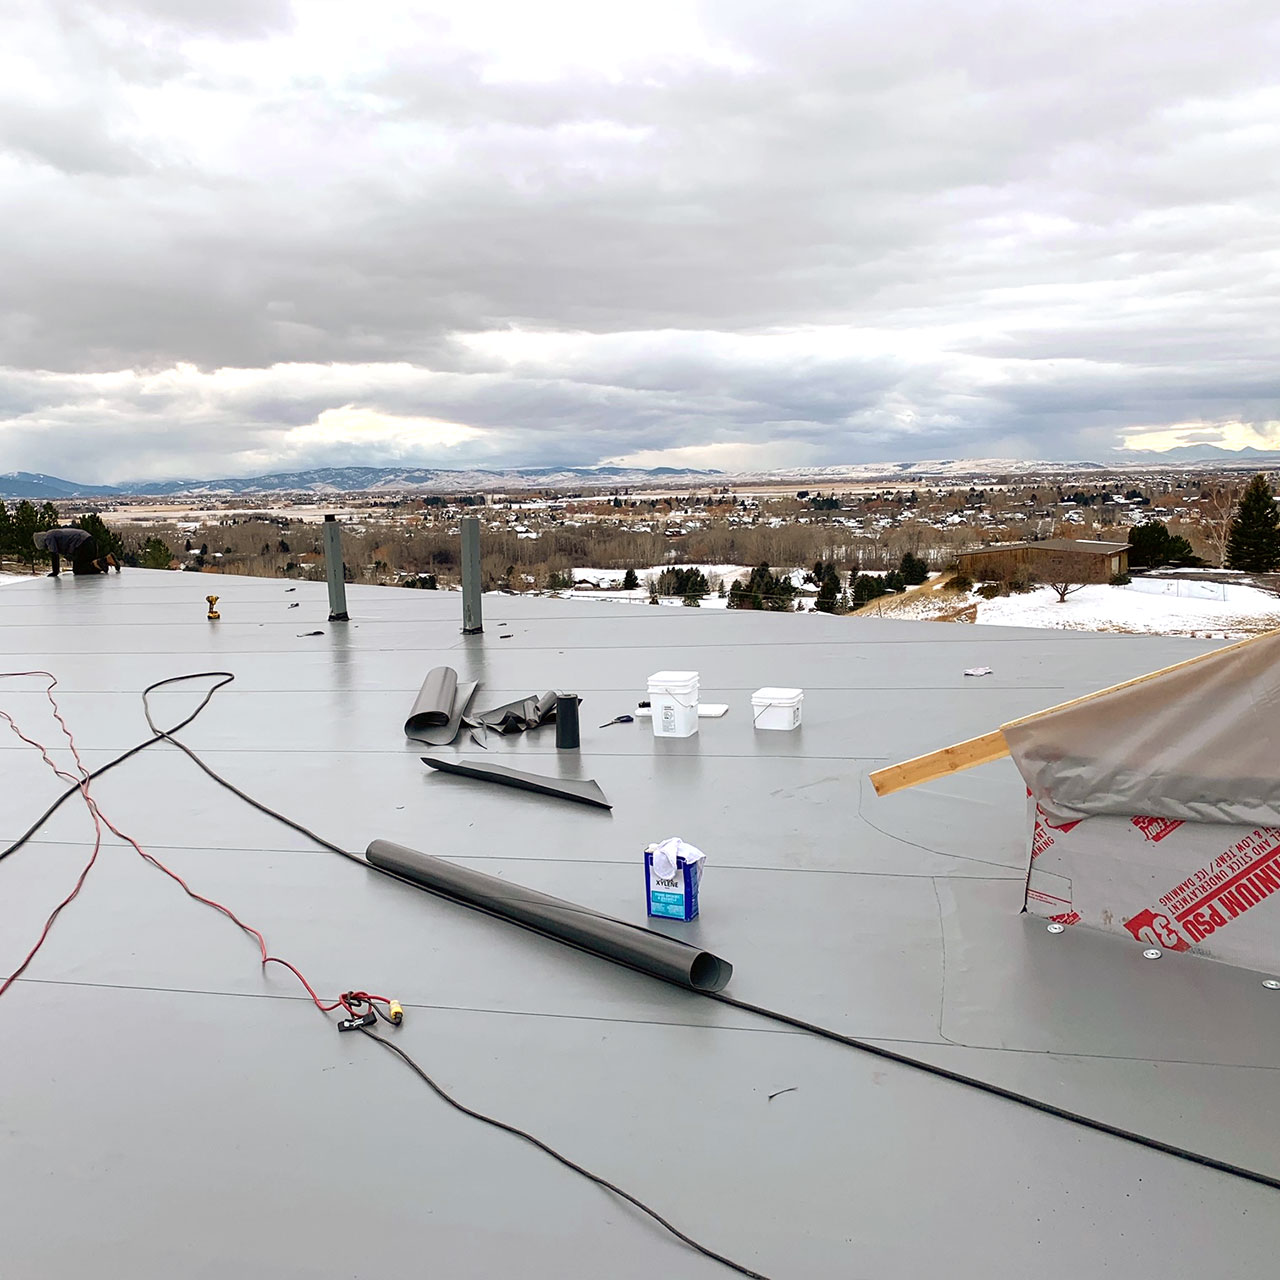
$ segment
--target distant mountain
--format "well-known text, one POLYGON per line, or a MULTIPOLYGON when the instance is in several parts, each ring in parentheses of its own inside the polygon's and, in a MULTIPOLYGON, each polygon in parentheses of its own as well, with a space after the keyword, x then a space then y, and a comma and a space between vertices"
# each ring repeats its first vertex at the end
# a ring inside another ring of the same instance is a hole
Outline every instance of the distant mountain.
POLYGON ((1118 451, 1114 456, 1124 460, 1126 464, 1149 465, 1166 465, 1202 462, 1207 463, 1220 463, 1226 465, 1273 467, 1280 465, 1280 451, 1264 451, 1249 447, 1233 450, 1210 444, 1194 444, 1174 448, 1164 451, 1118 451))
POLYGON ((990 458, 986 459, 941 459, 885 462, 776 469, 732 477, 763 482, 789 482, 813 484, 845 481, 862 482, 917 480, 921 481, 977 477, 1073 474, 1104 469, 1103 464, 1092 461, 1054 461, 990 458))
POLYGON ((583 468, 531 468, 500 470, 454 470, 407 468, 349 467, 282 473, 245 478, 151 482, 120 486, 120 492, 140 496, 233 495, 259 493, 329 493, 419 491, 467 492, 514 489, 630 486, 675 481, 706 484, 720 473, 688 470, 609 467, 583 468))
POLYGON ((36 501, 46 501, 85 496, 114 495, 121 491, 113 487, 104 486, 81 485, 56 477, 39 473, 13 472, 0 475, 0 498, 26 498, 36 501))
POLYGON ((465 492, 506 490, 634 487, 655 484, 707 485, 723 478, 720 472, 670 468, 647 469, 606 466, 602 467, 552 467, 499 470, 459 470, 371 467, 325 468, 248 477, 149 481, 108 486, 84 485, 54 477, 23 472, 0 475, 0 499, 54 500, 87 497, 220 497, 259 494, 329 494, 363 492, 465 492))
POLYGON ((1001 458, 900 461, 776 469, 742 473, 662 467, 649 469, 613 466, 459 470, 375 467, 326 468, 237 478, 150 481, 109 486, 84 485, 49 475, 21 472, 0 475, 0 499, 57 500, 124 497, 185 498, 278 495, 419 492, 451 493, 565 489, 653 488, 659 486, 703 487, 730 482, 809 486, 864 482, 934 482, 952 480, 992 480, 998 477, 1067 476, 1199 466, 1213 470, 1280 468, 1280 453, 1253 449, 1229 450, 1211 445, 1190 445, 1167 451, 1117 451, 1099 460, 1054 461, 1001 458))
POLYGON ((1179 469, 1196 466, 1215 471, 1280 467, 1280 452, 1266 452, 1253 449, 1229 450, 1210 445, 1196 445, 1165 451, 1117 451, 1097 460, 1054 461, 1001 458, 969 459, 937 459, 853 464, 838 466, 786 468, 728 477, 736 481, 748 480, 764 483, 798 483, 812 486, 820 483, 897 481, 990 480, 1001 476, 1020 477, 1063 477, 1131 471, 1179 469))

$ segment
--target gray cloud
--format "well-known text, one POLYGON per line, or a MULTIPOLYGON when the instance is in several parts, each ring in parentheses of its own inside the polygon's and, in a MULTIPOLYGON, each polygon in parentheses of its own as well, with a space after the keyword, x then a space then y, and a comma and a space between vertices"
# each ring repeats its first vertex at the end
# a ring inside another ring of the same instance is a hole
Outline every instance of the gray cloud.
POLYGON ((127 15, 136 41, 153 38, 156 31, 174 30, 194 34, 212 34, 230 38, 247 38, 289 29, 292 24, 292 5, 289 0, 219 0, 212 4, 203 0, 59 0, 64 20, 72 23, 87 9, 106 19, 127 15))
POLYGON ((11 75, 0 108, 0 278, 0 466, 58 470, 53 448, 115 477, 264 468, 274 459, 573 462, 696 446, 794 448, 804 462, 1018 450, 1048 457, 1104 452, 1126 434, 1183 423, 1274 422, 1277 261, 1275 7, 1265 0, 1058 7, 918 0, 895 6, 751 3, 543 10, 534 26, 524 6, 483 6, 469 29, 456 5, 390 6, 375 24, 339 6, 140 0, 24 10, 21 40, 46 71, 39 80, 11 75), (472 426, 481 434, 447 445, 395 425, 430 418, 472 426), (382 416, 352 425, 301 430, 348 404, 382 416))
POLYGON ((8 151, 20 159, 48 166, 72 177, 91 175, 117 176, 140 172, 148 167, 142 156, 128 144, 109 136, 89 104, 74 106, 56 105, 38 109, 25 103, 0 103, 0 151, 8 151))

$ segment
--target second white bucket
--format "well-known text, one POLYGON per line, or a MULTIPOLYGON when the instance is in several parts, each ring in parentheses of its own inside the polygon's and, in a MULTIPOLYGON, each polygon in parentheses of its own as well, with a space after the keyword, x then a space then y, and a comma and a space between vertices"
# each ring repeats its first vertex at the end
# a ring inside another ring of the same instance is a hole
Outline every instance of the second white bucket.
POLYGON ((692 736, 698 729, 699 673, 695 671, 660 671, 648 677, 648 693, 652 711, 653 736, 678 737, 692 736))
POLYGON ((803 689, 795 688, 765 687, 758 690, 752 695, 753 724, 756 729, 789 731, 800 726, 802 717, 803 689))

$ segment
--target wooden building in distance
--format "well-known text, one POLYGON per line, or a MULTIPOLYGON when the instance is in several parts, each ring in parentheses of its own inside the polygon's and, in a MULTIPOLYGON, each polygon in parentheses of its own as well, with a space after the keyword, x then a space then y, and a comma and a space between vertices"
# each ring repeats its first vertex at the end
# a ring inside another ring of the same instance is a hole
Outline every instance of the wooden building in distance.
POLYGON ((1128 573, 1128 544, 1095 540, 1052 538, 1042 540, 990 545, 973 551, 963 552, 957 556, 958 572, 976 581, 1006 581, 1020 577, 1046 581, 1057 578, 1085 583, 1107 583, 1114 574, 1128 573))

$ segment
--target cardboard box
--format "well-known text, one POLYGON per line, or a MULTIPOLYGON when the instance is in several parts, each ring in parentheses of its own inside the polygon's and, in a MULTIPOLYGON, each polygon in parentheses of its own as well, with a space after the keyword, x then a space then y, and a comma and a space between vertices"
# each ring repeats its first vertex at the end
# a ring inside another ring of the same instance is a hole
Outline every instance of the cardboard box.
POLYGON ((1280 971, 1280 828, 1185 822, 1162 818, 1097 816, 1055 826, 1029 797, 1030 863, 1025 906, 1029 913, 1058 923, 1096 928, 1168 950, 1183 951, 1251 969, 1280 971))

